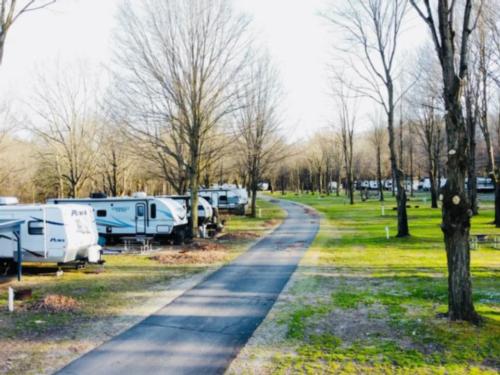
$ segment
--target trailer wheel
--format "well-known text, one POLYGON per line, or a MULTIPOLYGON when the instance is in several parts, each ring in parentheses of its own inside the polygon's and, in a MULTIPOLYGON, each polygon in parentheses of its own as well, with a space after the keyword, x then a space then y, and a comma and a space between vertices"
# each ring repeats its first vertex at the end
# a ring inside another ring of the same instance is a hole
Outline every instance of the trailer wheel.
POLYGON ((179 231, 174 233, 173 241, 174 245, 181 245, 184 243, 185 237, 185 231, 183 230, 179 231))

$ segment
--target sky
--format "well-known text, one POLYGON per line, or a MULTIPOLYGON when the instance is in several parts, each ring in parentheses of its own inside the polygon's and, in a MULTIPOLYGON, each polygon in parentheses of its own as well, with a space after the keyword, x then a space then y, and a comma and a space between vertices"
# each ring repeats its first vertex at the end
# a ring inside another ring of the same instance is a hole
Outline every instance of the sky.
MULTIPOLYGON (((333 102, 328 93, 327 64, 331 55, 334 41, 328 27, 319 15, 320 11, 325 9, 332 0, 231 0, 235 8, 249 14, 252 19, 257 38, 267 47, 280 72, 284 94, 282 105, 284 111, 283 124, 291 138, 298 139, 308 137, 316 131, 332 123, 333 102)), ((57 62, 60 66, 83 61, 90 66, 108 66, 112 58, 113 32, 116 27, 116 12, 123 0, 61 0, 49 9, 25 15, 16 23, 8 36, 3 64, 0 68, 0 95, 22 101, 28 99, 37 72, 57 62)), ((413 32, 413 40, 417 33, 413 32)))

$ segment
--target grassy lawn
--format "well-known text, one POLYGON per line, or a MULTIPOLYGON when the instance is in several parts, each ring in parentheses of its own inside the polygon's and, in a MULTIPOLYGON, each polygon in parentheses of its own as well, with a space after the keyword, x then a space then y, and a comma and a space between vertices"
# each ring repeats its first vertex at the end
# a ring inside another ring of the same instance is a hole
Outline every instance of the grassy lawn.
MULTIPOLYGON (((279 223, 279 219, 284 217, 284 211, 275 205, 258 200, 262 216, 256 219, 238 216, 227 216, 226 231, 233 235, 223 243, 224 256, 205 263, 192 258, 185 264, 165 264, 154 259, 151 254, 107 255, 103 272, 97 265, 83 270, 65 270, 63 277, 56 277, 54 266, 26 265, 24 278, 21 284, 14 281, 0 283, 0 374, 48 373, 113 336, 153 312, 187 288, 191 287, 210 272, 239 255, 258 237, 262 235, 279 223), (16 310, 12 314, 7 311, 7 288, 10 284, 14 287, 30 287, 34 291, 31 299, 16 302, 16 310), (46 300, 51 295, 58 296, 56 300, 46 300)), ((202 260, 211 259, 203 256, 202 260)))
MULTIPOLYGON (((485 319, 484 326, 478 327, 465 323, 452 323, 436 315, 447 310, 446 258, 440 228, 440 210, 430 210, 429 198, 425 204, 421 196, 410 201, 409 221, 412 238, 396 239, 396 212, 392 210, 396 203, 390 197, 385 204, 385 216, 381 216, 381 207, 378 201, 359 202, 352 206, 346 205, 343 197, 325 197, 289 194, 285 198, 310 205, 322 213, 323 218, 320 232, 285 291, 267 318, 230 369, 229 373, 267 373, 288 374, 292 373, 373 374, 498 374, 500 367, 500 251, 484 245, 472 252, 472 264, 474 299, 476 308, 485 319), (391 238, 386 240, 385 226, 389 227, 391 238)), ((484 202, 479 216, 473 218, 472 234, 500 235, 500 231, 492 226, 493 213, 491 203, 484 202)))

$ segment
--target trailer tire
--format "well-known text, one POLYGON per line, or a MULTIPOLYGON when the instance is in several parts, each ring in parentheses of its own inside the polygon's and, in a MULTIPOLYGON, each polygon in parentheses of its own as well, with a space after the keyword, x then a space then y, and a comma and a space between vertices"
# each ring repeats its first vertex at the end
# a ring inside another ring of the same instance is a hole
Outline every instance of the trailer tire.
POLYGON ((184 243, 186 235, 185 234, 185 230, 181 230, 179 231, 174 233, 173 241, 174 245, 181 245, 184 243))

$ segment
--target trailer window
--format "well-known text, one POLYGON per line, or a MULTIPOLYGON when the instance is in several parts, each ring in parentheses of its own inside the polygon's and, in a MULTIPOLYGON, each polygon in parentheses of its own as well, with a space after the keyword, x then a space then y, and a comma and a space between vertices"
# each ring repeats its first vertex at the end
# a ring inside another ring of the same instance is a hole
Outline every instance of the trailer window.
POLYGON ((103 217, 107 216, 107 211, 102 209, 101 210, 97 210, 96 213, 97 217, 103 217))
POLYGON ((150 206, 150 215, 151 219, 155 219, 156 217, 156 204, 154 203, 153 202, 150 206))
POLYGON ((43 222, 39 221, 29 221, 28 224, 28 233, 31 235, 43 235, 44 233, 44 226, 43 222))

